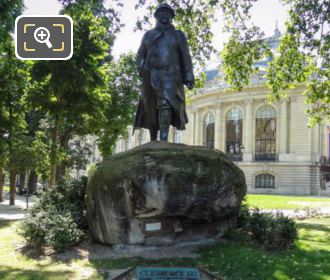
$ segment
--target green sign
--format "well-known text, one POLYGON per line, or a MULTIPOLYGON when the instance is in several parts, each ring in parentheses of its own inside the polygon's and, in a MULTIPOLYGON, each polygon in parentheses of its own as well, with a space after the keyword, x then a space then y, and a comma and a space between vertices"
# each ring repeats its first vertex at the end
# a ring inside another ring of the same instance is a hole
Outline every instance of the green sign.
POLYGON ((175 268, 171 267, 169 268, 163 267, 165 268, 157 267, 138 267, 137 266, 136 271, 137 280, 170 280, 168 279, 175 280, 200 280, 200 273, 198 269, 192 268, 175 268))

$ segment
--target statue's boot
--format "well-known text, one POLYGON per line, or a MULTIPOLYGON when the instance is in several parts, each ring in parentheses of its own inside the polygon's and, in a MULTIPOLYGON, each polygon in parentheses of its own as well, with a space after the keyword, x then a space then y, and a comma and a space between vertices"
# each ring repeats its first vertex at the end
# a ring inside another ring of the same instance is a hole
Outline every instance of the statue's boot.
POLYGON ((152 128, 150 129, 149 130, 150 136, 150 140, 153 141, 157 141, 157 136, 158 132, 157 128, 152 128))
POLYGON ((160 140, 163 141, 168 141, 168 136, 171 119, 171 113, 172 115, 171 109, 162 109, 164 110, 160 110, 159 114, 160 130, 160 140))

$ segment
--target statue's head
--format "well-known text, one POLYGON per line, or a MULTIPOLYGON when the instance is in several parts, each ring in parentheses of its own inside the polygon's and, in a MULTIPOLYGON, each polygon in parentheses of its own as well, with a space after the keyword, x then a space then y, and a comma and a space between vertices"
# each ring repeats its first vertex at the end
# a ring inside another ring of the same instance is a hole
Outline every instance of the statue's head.
POLYGON ((167 24, 171 22, 175 15, 174 9, 169 5, 166 3, 161 3, 157 8, 154 14, 154 16, 157 20, 159 22, 163 24, 167 24))

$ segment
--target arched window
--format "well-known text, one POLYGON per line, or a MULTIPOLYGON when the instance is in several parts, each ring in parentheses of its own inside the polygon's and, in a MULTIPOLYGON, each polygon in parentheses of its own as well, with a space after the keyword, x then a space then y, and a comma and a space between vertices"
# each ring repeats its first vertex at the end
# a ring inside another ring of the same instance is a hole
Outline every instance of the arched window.
POLYGON ((214 148, 214 141, 215 133, 214 128, 215 130, 214 121, 214 115, 210 112, 206 114, 204 121, 204 127, 205 135, 204 140, 204 145, 210 147, 210 148, 214 148))
POLYGON ((243 120, 242 114, 240 109, 236 107, 234 107, 227 112, 226 117, 226 154, 233 160, 237 161, 241 161, 242 159, 242 153, 241 149, 242 145, 242 141, 243 123, 242 118, 243 120))
POLYGON ((256 176, 255 181, 255 187, 258 188, 275 188, 275 177, 273 175, 265 173, 266 174, 260 174, 256 176))
POLYGON ((274 161, 276 157, 276 112, 273 107, 268 105, 264 105, 257 110, 256 115, 256 127, 255 160, 258 161, 274 161))

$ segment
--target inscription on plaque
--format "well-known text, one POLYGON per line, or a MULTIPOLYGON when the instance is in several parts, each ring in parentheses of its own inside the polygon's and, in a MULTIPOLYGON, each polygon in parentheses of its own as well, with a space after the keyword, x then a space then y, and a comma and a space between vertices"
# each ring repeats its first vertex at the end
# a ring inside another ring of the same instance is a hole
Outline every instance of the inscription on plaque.
POLYGON ((153 267, 137 267, 136 270, 136 275, 138 280, 170 280, 168 279, 175 280, 200 280, 200 273, 198 269, 192 268, 169 268, 163 267, 165 268, 153 267))
POLYGON ((159 222, 155 223, 146 223, 145 226, 145 231, 160 231, 161 229, 161 223, 159 222))

